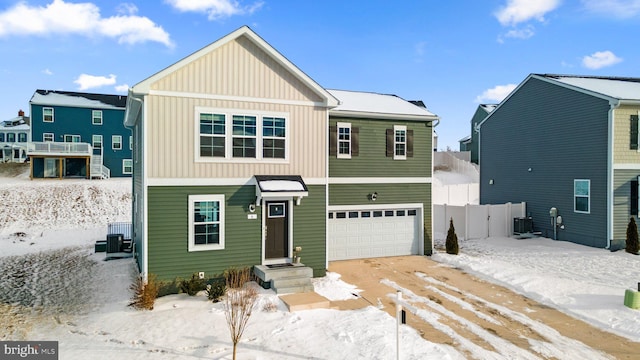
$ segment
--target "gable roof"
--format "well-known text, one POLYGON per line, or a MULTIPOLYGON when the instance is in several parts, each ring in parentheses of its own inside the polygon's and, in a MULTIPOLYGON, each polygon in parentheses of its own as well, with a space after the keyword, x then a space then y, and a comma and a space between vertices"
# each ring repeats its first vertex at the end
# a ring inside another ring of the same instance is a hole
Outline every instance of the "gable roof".
POLYGON ((278 63, 294 75, 299 80, 315 92, 324 102, 329 108, 338 105, 338 101, 321 86, 302 71, 263 39, 247 26, 245 25, 231 33, 197 51, 160 71, 130 88, 130 93, 137 94, 148 94, 150 90, 150 86, 157 81, 185 66, 212 52, 226 44, 242 36, 246 37, 278 63))
POLYGON ((354 117, 391 118, 399 119, 431 121, 438 119, 437 115, 433 114, 424 107, 418 106, 395 95, 391 95, 367 92, 348 91, 340 90, 328 90, 334 97, 340 100, 340 105, 330 110, 330 115, 354 117))
POLYGON ((30 100, 30 104, 56 106, 79 107, 86 108, 123 109, 126 107, 127 95, 114 95, 90 93, 72 92, 67 91, 47 90, 37 89, 30 100))
POLYGON ((479 107, 484 110, 487 114, 492 112, 498 105, 499 104, 480 104, 479 107))
POLYGON ((577 75, 536 74, 532 74, 536 77, 580 91, 588 93, 595 96, 619 100, 623 100, 640 101, 640 78, 624 77, 585 76, 577 75))

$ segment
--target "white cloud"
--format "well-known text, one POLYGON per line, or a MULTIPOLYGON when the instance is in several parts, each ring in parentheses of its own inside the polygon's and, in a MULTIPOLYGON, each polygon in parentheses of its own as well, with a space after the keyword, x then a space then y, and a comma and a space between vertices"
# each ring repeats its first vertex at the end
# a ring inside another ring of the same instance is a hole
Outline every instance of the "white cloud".
POLYGON ((121 15, 125 12, 129 14, 105 18, 101 17, 99 8, 94 3, 67 3, 63 0, 53 0, 53 2, 45 6, 30 6, 24 1, 5 11, 0 13, 0 37, 16 34, 21 35, 33 35, 48 36, 54 34, 76 34, 88 36, 105 36, 115 38, 121 43, 133 44, 148 41, 156 41, 169 47, 173 46, 169 34, 146 17, 136 16, 137 8, 130 4, 123 4, 118 8, 121 15))
POLYGON ((129 85, 127 84, 122 84, 114 87, 117 92, 127 92, 129 88, 129 85))
POLYGON ((514 29, 510 30, 503 35, 499 36, 498 41, 498 42, 502 43, 505 41, 502 39, 507 38, 526 39, 530 38, 535 35, 534 27, 530 25, 520 29, 514 29))
POLYGON ((73 82, 79 85, 79 90, 86 90, 92 88, 101 87, 107 85, 114 85, 116 82, 116 75, 111 74, 107 77, 103 76, 97 76, 85 74, 82 74, 73 82))
POLYGON ((620 18, 629 18, 634 17, 640 14, 640 0, 582 0, 584 7, 589 11, 599 15, 608 15, 620 18))
POLYGON ((507 0, 507 4, 494 13, 499 22, 504 26, 514 26, 520 23, 526 22, 532 19, 540 21, 544 21, 544 15, 560 6, 560 0, 537 0, 533 1, 529 0, 507 0))
POLYGON ((498 85, 493 88, 485 90, 482 94, 476 97, 475 101, 478 103, 499 103, 516 88, 517 84, 508 84, 506 85, 498 85))
POLYGON ((257 1, 250 5, 246 6, 242 6, 238 1, 232 0, 166 0, 167 3, 182 12, 192 12, 207 13, 209 20, 215 20, 233 16, 236 15, 251 14, 260 9, 264 5, 263 1, 257 1))
POLYGON ((49 69, 47 68, 41 71, 41 72, 46 75, 53 75, 53 72, 49 69))
POLYGON ((612 52, 607 50, 607 51, 596 52, 590 55, 583 57, 582 62, 583 66, 590 69, 598 69, 609 66, 613 65, 622 61, 623 59, 618 57, 612 52))

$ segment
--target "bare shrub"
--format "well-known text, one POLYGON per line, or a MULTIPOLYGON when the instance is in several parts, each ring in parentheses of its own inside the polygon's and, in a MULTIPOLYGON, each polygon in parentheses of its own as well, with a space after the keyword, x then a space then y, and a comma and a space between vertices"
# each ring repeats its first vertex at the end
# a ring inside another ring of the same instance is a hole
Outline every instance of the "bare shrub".
POLYGON ((233 347, 233 359, 236 360, 237 345, 241 338, 247 325, 257 298, 258 293, 256 288, 248 284, 251 280, 251 268, 245 268, 239 269, 233 268, 229 268, 225 273, 227 292, 224 303, 225 307, 225 317, 230 330, 233 347))
POLYGON ((153 310, 155 301, 158 295, 160 285, 157 280, 157 277, 153 274, 149 274, 146 283, 142 276, 138 276, 134 283, 130 287, 130 289, 133 293, 130 303, 128 305, 140 310, 153 310))

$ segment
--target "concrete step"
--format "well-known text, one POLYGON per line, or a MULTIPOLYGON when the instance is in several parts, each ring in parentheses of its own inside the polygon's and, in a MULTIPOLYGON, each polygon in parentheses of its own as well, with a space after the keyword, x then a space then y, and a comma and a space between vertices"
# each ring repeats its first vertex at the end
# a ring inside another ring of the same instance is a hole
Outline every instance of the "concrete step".
POLYGON ((312 284, 308 284, 310 285, 295 286, 279 287, 280 288, 272 287, 272 289, 279 295, 283 294, 287 294, 308 293, 313 292, 314 289, 312 284))
POLYGON ((305 292, 307 293, 302 293, 283 295, 279 297, 285 304, 290 312, 302 310, 317 309, 323 308, 327 309, 331 307, 331 302, 324 297, 314 292, 305 292))
POLYGON ((266 282, 268 282, 274 279, 292 277, 304 277, 313 278, 313 269, 305 266, 301 264, 295 264, 297 265, 278 268, 269 268, 263 265, 258 265, 254 267, 254 272, 256 276, 266 282))
POLYGON ((306 277, 289 277, 285 278, 271 279, 271 287, 280 289, 281 288, 289 287, 304 286, 312 285, 310 278, 306 277))

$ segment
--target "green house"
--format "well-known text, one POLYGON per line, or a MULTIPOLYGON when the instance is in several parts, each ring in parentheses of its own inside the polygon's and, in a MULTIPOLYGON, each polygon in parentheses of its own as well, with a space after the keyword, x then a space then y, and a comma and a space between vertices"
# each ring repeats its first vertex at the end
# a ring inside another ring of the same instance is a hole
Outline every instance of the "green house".
POLYGON ((432 123, 438 117, 425 109, 392 95, 328 90, 322 87, 246 26, 233 32, 133 86, 129 91, 125 122, 133 131, 133 234, 137 264, 143 274, 154 273, 162 280, 202 273, 207 278, 231 266, 279 266, 293 263, 295 254, 317 276, 324 276, 329 261, 350 258, 431 253, 431 191, 432 123))

